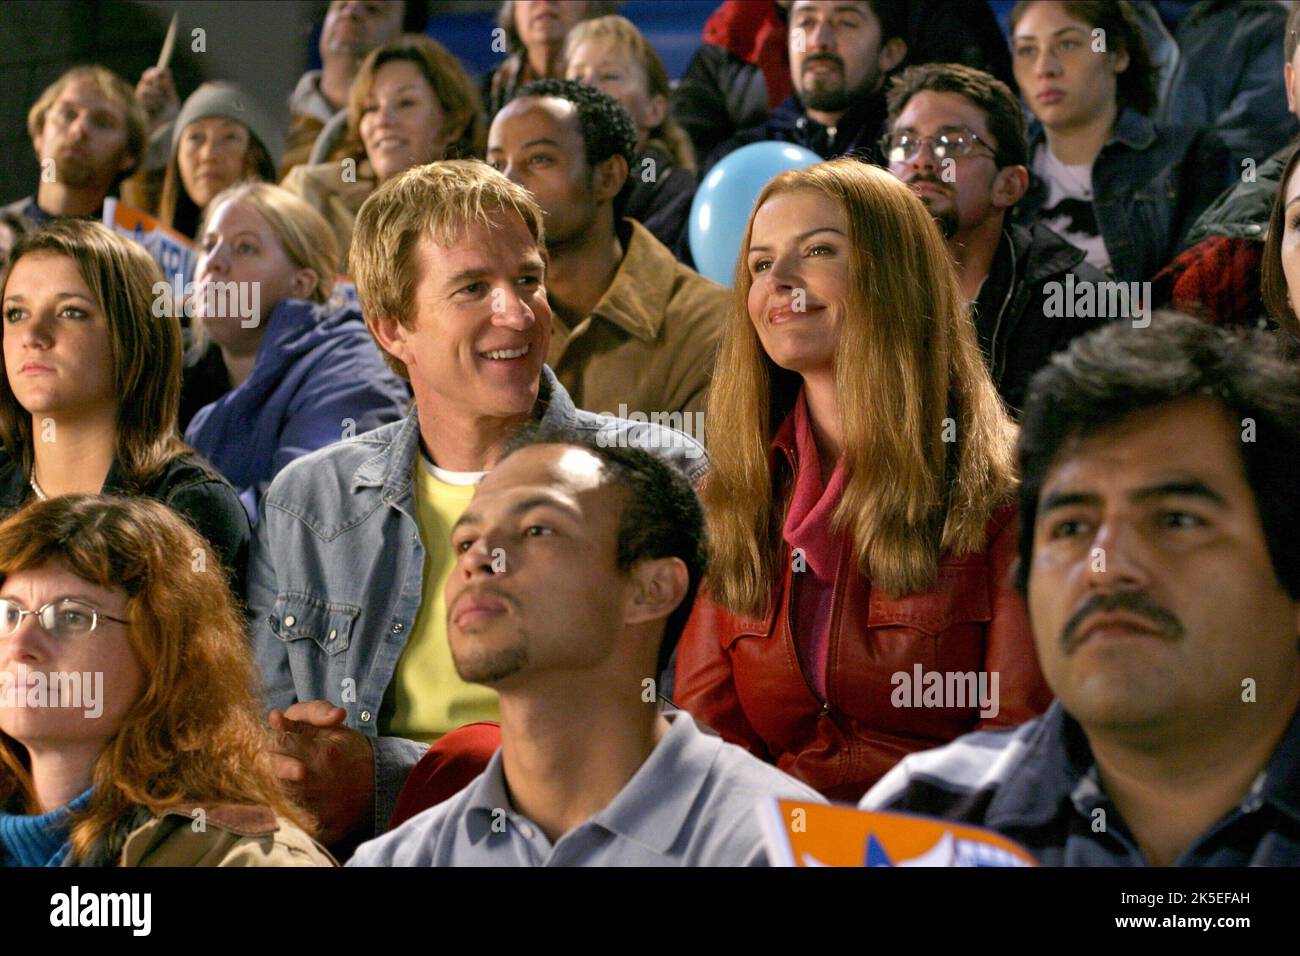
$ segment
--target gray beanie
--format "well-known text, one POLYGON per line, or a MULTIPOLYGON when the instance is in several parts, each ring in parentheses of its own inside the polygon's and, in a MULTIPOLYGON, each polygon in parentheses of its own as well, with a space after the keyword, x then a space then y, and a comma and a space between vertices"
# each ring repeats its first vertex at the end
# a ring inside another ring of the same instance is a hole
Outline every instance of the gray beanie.
POLYGON ((278 168, 284 145, 283 133, 261 111, 251 97, 232 84, 210 82, 202 85, 186 99, 173 125, 172 136, 172 157, 176 156, 184 129, 197 120, 210 117, 224 117, 243 124, 268 152, 273 169, 278 168))

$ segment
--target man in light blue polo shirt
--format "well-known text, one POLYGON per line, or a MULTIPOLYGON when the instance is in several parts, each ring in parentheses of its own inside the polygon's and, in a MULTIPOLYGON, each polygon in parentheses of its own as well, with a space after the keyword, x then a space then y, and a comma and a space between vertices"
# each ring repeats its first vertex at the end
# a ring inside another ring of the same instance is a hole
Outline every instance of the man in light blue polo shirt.
POLYGON ((452 534, 457 563, 446 585, 449 644, 461 678, 493 687, 499 692, 502 744, 485 771, 460 793, 359 848, 349 865, 761 865, 767 863, 756 806, 766 795, 824 803, 818 793, 741 749, 701 729, 686 712, 660 713, 654 683, 685 625, 706 561, 703 512, 687 478, 649 453, 576 433, 540 432, 519 439, 480 484, 452 534))

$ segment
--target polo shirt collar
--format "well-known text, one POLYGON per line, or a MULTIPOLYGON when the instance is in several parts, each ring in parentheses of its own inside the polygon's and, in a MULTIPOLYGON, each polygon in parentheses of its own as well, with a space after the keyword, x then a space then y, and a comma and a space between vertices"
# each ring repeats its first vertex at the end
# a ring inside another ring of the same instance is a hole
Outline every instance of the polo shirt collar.
POLYGON ((472 843, 478 844, 492 832, 493 816, 497 811, 512 812, 504 775, 502 757, 502 749, 498 747, 482 774, 469 785, 466 808, 466 819, 468 835, 472 843))
POLYGON ((667 854, 682 833, 691 810, 697 801, 699 791, 722 744, 721 738, 707 736, 700 731, 689 714, 682 710, 663 714, 671 723, 670 729, 642 765, 609 805, 595 815, 591 822, 663 855, 667 854))
MULTIPOLYGON (((722 744, 722 739, 704 734, 684 710, 664 713, 672 726, 650 755, 608 805, 579 827, 595 825, 662 855, 667 855, 682 832, 704 782, 722 744)), ((492 812, 499 809, 512 812, 503 768, 502 751, 499 747, 481 776, 471 785, 466 804, 469 837, 476 844, 491 832, 492 812)))
POLYGON ((655 239, 653 235, 635 220, 625 219, 631 230, 623 258, 611 284, 592 310, 592 315, 610 322, 631 335, 644 341, 654 341, 659 335, 673 287, 672 277, 677 263, 671 252, 655 239))

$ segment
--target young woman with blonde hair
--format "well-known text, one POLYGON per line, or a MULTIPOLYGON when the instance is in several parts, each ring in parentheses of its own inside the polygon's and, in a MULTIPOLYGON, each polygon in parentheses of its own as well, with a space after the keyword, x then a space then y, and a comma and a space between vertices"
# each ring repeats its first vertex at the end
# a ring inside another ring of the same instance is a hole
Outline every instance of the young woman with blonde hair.
POLYGON ((730 318, 721 345, 706 420, 713 464, 703 490, 711 541, 710 578, 679 646, 675 682, 676 702, 698 718, 834 799, 855 800, 904 754, 941 744, 980 725, 1018 723, 1042 710, 1050 700, 1037 665, 1024 608, 1008 577, 1015 550, 1013 426, 987 374, 945 245, 922 203, 891 174, 849 158, 777 175, 761 192, 743 239, 730 318), (960 701, 922 692, 933 685, 933 673, 946 687, 971 674, 970 692, 960 701), (992 689, 986 704, 974 699, 976 689, 992 689))
POLYGON ((666 69, 656 51, 632 22, 616 14, 578 22, 565 39, 565 77, 597 88, 620 102, 636 124, 639 156, 630 172, 632 185, 623 214, 644 224, 662 243, 684 258, 686 230, 696 185, 696 161, 689 137, 670 113, 671 86, 666 69))
POLYGON ((403 416, 410 391, 386 366, 355 305, 328 306, 338 251, 328 223, 302 199, 283 188, 266 183, 243 183, 214 196, 200 230, 194 294, 197 332, 208 337, 221 359, 205 354, 204 361, 224 368, 224 393, 196 411, 186 430, 186 440, 234 485, 251 517, 257 518, 261 496, 277 473, 291 461, 328 444, 394 421, 403 416), (248 316, 229 307, 235 297, 256 289, 257 315, 248 316))

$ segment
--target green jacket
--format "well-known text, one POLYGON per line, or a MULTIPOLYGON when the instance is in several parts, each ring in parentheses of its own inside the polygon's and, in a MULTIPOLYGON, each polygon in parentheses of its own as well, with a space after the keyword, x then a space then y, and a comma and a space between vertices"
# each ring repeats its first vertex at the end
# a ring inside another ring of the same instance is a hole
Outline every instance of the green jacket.
POLYGON ((218 804, 214 805, 178 805, 157 816, 142 807, 126 819, 79 863, 67 865, 92 866, 153 867, 338 866, 332 855, 300 828, 263 806, 218 804))
POLYGON ((1279 186, 1282 172, 1293 147, 1289 146, 1274 154, 1257 167, 1252 181, 1243 181, 1233 185, 1216 198, 1194 223, 1184 243, 1185 248, 1211 237, 1220 236, 1265 241, 1272 209, 1279 186))

